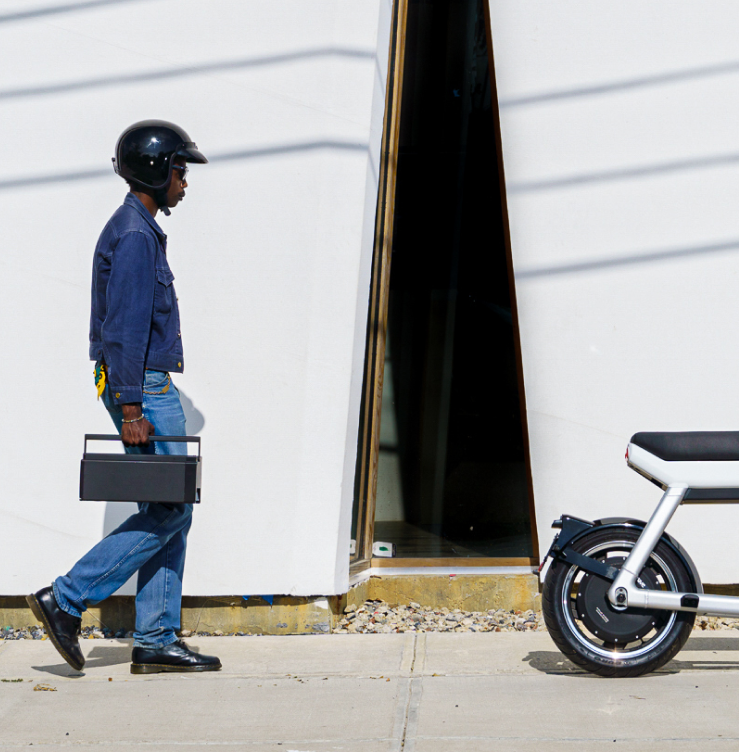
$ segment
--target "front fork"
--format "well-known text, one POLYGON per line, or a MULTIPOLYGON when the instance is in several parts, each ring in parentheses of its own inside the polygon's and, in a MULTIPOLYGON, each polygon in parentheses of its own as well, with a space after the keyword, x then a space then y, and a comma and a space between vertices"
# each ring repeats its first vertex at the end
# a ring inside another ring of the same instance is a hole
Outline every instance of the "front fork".
POLYGON ((637 578, 663 534, 673 515, 682 502, 687 491, 687 486, 677 485, 668 487, 648 522, 627 558, 621 567, 608 593, 609 600, 615 609, 623 610, 629 607, 640 607, 665 608, 683 610, 695 610, 698 605, 698 597, 688 594, 686 602, 681 602, 680 594, 664 591, 648 590, 636 587, 637 578))
POLYGON ((687 490, 687 486, 669 486, 629 555, 616 575, 608 593, 608 598, 614 608, 622 610, 628 607, 691 612, 698 614, 739 617, 739 597, 706 594, 644 589, 637 587, 637 574, 641 571, 658 542, 674 513, 683 500, 687 490))
POLYGON ((610 566, 605 562, 585 555, 575 550, 573 545, 594 523, 564 515, 554 526, 562 529, 541 565, 540 572, 549 556, 613 582, 608 593, 608 599, 615 609, 638 608, 674 611, 683 611, 710 615, 739 617, 739 597, 712 595, 702 593, 653 590, 638 586, 638 576, 663 535, 666 527, 685 496, 688 487, 675 485, 668 487, 653 514, 621 567, 610 566))

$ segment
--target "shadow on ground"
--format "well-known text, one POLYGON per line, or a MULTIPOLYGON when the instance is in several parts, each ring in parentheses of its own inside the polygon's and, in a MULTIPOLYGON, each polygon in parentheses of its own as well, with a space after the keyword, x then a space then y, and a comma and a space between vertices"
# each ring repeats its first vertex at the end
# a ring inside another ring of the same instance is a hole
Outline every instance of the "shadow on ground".
MULTIPOLYGON (((130 662, 131 658, 132 640, 117 640, 118 645, 112 646, 95 646, 86 657, 85 668, 99 668, 124 664, 130 662)), ((84 672, 78 672, 66 663, 38 666, 31 666, 35 670, 69 678, 79 678, 85 675, 84 672)), ((51 643, 48 649, 53 650, 51 643)))
MULTIPOLYGON (((128 639, 115 640, 116 645, 97 645, 86 655, 85 669, 102 668, 130 663, 133 641, 128 639)), ((86 675, 84 671, 78 672, 66 663, 30 667, 37 671, 67 678, 80 678, 86 675)), ((200 652, 199 647, 188 645, 189 649, 196 653, 200 652)), ((54 651, 53 646, 49 643, 49 650, 54 651)))
MULTIPOLYGON (((739 637, 691 637, 677 658, 671 661, 652 675, 674 674, 689 670, 739 670, 739 637), (687 658, 687 654, 697 652, 707 654, 705 659, 687 658)), ((553 674, 583 676, 592 676, 588 672, 572 663, 559 651, 532 651, 523 660, 536 670, 546 674, 553 674)))

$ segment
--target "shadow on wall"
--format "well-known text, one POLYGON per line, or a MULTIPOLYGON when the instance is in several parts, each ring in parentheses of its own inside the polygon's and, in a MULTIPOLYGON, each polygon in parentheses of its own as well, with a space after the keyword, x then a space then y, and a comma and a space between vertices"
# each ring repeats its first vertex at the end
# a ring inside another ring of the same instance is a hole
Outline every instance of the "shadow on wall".
POLYGON ((70 12, 78 12, 102 6, 107 6, 125 3, 136 2, 140 0, 81 0, 81 1, 41 7, 37 8, 0 14, 0 23, 5 23, 15 21, 21 21, 33 18, 70 12))
POLYGON ((180 395, 180 398, 186 420, 186 430, 188 435, 199 435, 205 424, 205 416, 195 406, 193 402, 179 386, 177 389, 180 395))
POLYGON ((689 247, 642 251, 637 254, 624 255, 619 257, 594 259, 567 264, 525 269, 515 273, 516 280, 520 280, 600 270, 605 268, 629 266, 638 264, 667 261, 680 258, 739 250, 739 238, 729 241, 689 247))
MULTIPOLYGON (((129 517, 138 511, 137 504, 125 502, 106 502, 103 525, 103 538, 111 533, 129 517)), ((189 435, 198 435, 202 430, 205 424, 205 418, 202 412, 196 408, 192 400, 178 387, 182 405, 186 420, 186 430, 189 435)), ((115 595, 136 595, 136 575, 130 579, 117 591, 115 595)))
POLYGON ((602 82, 575 88, 520 95, 500 100, 499 104, 500 108, 511 108, 602 95, 608 95, 625 91, 650 87, 660 86, 716 76, 729 75, 739 72, 739 61, 727 61, 727 62, 689 69, 659 72, 640 77, 607 82, 602 82))
MULTIPOLYGON (((369 148, 367 143, 324 140, 279 145, 214 155, 208 159, 210 163, 237 160, 259 158, 291 153, 307 152, 326 149, 360 152, 368 152, 369 148)), ((73 172, 0 180, 0 190, 21 188, 47 184, 104 178, 109 178, 113 173, 111 167, 107 167, 73 172)))
POLYGON ((374 52, 348 48, 320 48, 294 51, 267 56, 242 58, 208 62, 203 62, 136 73, 125 73, 70 81, 48 82, 34 86, 0 90, 0 100, 50 95, 74 91, 102 88, 163 80, 167 80, 222 71, 237 70, 261 67, 268 67, 314 59, 332 58, 366 60, 376 60, 374 52))

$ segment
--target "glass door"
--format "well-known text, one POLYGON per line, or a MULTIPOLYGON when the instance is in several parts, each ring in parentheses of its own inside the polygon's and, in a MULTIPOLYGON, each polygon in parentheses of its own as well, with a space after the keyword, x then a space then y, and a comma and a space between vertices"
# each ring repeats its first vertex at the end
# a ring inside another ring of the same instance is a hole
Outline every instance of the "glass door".
MULTIPOLYGON (((393 543, 397 558, 439 564, 440 560, 485 559, 487 563, 525 563, 538 555, 534 534, 524 405, 515 308, 497 149, 497 113, 484 0, 460 0, 440 3, 408 0, 399 120, 390 250, 379 272, 386 274, 374 317, 383 326, 381 336, 370 331, 368 352, 374 356, 374 378, 365 383, 364 430, 374 440, 359 447, 358 478, 365 477, 365 530, 374 542, 393 543), (384 359, 376 355, 379 342, 384 359)), ((358 488, 356 509, 362 509, 362 488, 358 488)))

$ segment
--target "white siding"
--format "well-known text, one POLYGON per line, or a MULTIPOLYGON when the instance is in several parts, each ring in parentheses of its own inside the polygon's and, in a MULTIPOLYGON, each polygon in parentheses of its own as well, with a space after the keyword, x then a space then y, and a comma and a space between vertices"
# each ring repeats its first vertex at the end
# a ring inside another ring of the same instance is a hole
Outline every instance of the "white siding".
MULTIPOLYGON (((667 0, 624 0, 593 3, 586 0, 491 0, 493 33, 531 444, 537 519, 542 550, 551 542, 550 522, 562 512, 588 517, 627 515, 648 519, 660 492, 625 467, 623 456, 628 438, 638 430, 739 430, 739 210, 739 54, 736 41, 739 5, 732 0, 680 4, 667 0)), ((736 582, 739 577, 731 556, 739 530, 739 507, 681 507, 670 529, 693 555, 705 582, 736 582)))
POLYGON ((174 380, 190 404, 191 429, 202 427, 204 466, 203 502, 190 532, 185 594, 330 594, 347 588, 349 526, 389 32, 390 0, 117 0, 89 3, 0 1, 0 141, 3 157, 0 177, 2 354, 0 536, 0 594, 17 594, 41 587, 70 567, 124 513, 120 506, 78 502, 77 487, 83 433, 109 432, 113 425, 95 398, 87 349, 91 257, 99 231, 123 198, 127 186, 113 174, 110 160, 118 133, 137 119, 156 117, 182 124, 212 163, 192 168, 186 202, 160 223, 167 234, 181 311, 187 373, 174 380))

